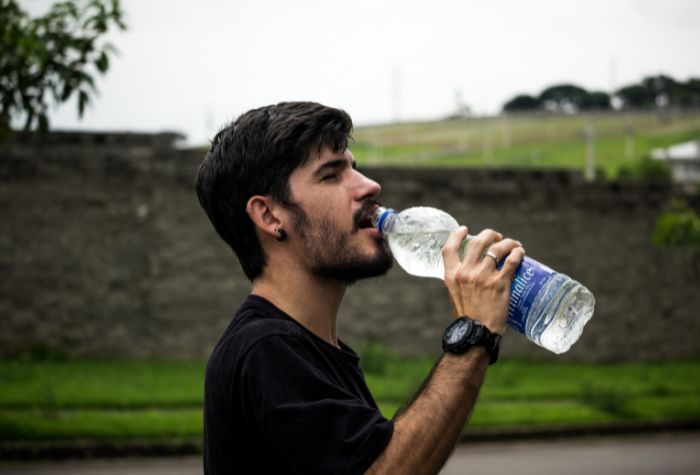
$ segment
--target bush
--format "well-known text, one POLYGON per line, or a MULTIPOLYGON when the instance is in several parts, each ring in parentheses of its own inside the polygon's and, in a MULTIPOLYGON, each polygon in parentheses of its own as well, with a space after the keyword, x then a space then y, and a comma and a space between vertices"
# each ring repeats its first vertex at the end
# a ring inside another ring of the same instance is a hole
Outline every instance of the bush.
POLYGON ((662 161, 649 158, 644 158, 632 165, 621 166, 618 170, 617 176, 619 180, 632 181, 638 181, 646 183, 655 183, 666 184, 671 183, 672 178, 672 174, 670 169, 666 163, 662 161))
POLYGON ((360 345, 358 351, 360 358, 360 363, 365 372, 380 375, 385 375, 388 360, 392 358, 392 355, 390 351, 380 343, 374 340, 369 340, 360 345))
POLYGON ((682 209, 665 213, 657 220, 655 228, 652 235, 652 240, 653 244, 660 247, 679 248, 684 247, 700 249, 700 218, 693 210, 687 209, 682 209))
POLYGON ((591 383, 585 383, 582 388, 581 401, 590 407, 601 410, 610 414, 620 416, 625 416, 627 412, 625 405, 628 399, 628 394, 624 389, 611 384, 591 383))

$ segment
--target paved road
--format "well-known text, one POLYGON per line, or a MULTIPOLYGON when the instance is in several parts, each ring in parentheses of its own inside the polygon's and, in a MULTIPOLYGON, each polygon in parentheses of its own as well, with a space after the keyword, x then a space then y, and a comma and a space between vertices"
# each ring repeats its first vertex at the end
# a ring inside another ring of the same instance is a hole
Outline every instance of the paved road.
POLYGON ((675 435, 616 438, 581 439, 561 441, 473 445, 463 445, 458 448, 441 473, 443 475, 474 474, 485 475, 507 474, 530 475, 700 475, 700 434, 675 435))
MULTIPOLYGON (((440 474, 445 475, 467 474, 474 475, 493 475, 497 474, 538 475, 695 475, 700 474, 700 434, 678 434, 615 438, 583 439, 549 442, 528 442, 461 445, 440 474)), ((200 457, 171 457, 159 459, 130 459, 28 463, 9 465, 5 462, 0 463, 0 475, 84 475, 88 474, 111 475, 194 475, 202 473, 200 457)))

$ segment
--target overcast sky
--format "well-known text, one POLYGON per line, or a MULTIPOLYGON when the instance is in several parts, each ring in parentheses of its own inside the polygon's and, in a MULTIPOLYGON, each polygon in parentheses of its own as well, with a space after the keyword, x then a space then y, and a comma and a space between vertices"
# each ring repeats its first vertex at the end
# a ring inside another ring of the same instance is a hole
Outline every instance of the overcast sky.
MULTIPOLYGON (((536 94, 549 85, 570 81, 590 90, 609 90, 640 80, 645 75, 664 73, 681 80, 700 76, 700 0, 353 0, 122 0, 129 29, 110 36, 120 52, 106 76, 97 81, 100 95, 79 121, 74 102, 52 112, 52 127, 144 131, 174 130, 187 134, 189 144, 205 144, 222 124, 251 108, 286 100, 313 100, 348 110, 357 125, 390 121, 441 118, 453 112, 460 97, 476 114, 496 114, 506 100, 519 93, 536 94)), ((41 12, 51 2, 43 0, 20 0, 21 4, 33 12, 41 12)))

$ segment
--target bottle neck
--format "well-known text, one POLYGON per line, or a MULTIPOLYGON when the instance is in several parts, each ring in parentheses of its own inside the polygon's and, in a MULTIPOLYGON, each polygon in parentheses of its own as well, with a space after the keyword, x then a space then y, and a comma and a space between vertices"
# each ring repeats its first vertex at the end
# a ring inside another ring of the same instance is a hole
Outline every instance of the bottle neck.
POLYGON ((393 209, 379 206, 373 213, 371 219, 372 225, 382 232, 382 233, 391 232, 397 215, 396 211, 393 209))

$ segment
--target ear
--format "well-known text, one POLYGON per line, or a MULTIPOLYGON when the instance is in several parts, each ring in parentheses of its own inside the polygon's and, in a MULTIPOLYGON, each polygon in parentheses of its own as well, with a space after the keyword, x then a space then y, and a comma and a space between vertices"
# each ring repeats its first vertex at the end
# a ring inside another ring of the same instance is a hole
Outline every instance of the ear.
POLYGON ((256 195, 250 198, 247 203, 246 210, 250 218, 260 231, 273 237, 278 236, 278 230, 281 226, 281 222, 275 214, 275 202, 266 196, 256 195))

